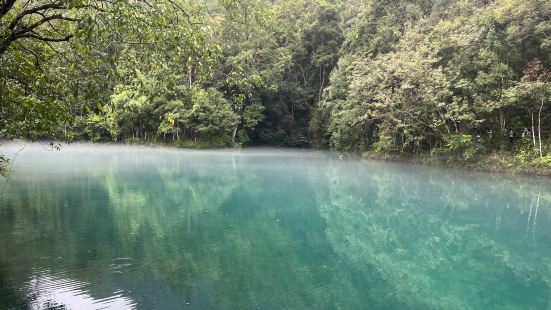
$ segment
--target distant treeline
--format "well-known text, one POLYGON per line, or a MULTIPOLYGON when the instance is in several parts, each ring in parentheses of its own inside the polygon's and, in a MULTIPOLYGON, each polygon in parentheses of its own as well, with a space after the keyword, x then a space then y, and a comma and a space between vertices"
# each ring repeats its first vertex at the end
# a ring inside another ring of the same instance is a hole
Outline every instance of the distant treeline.
POLYGON ((148 1, 64 0, 40 1, 7 0, 0 3, 0 136, 7 138, 49 138, 130 142, 157 142, 191 146, 267 145, 327 148, 360 152, 370 151, 396 155, 427 153, 451 154, 464 161, 497 150, 521 154, 529 160, 547 161, 551 145, 551 0, 466 0, 462 1, 422 0, 361 0, 339 1, 293 0, 270 1, 266 0, 148 1))

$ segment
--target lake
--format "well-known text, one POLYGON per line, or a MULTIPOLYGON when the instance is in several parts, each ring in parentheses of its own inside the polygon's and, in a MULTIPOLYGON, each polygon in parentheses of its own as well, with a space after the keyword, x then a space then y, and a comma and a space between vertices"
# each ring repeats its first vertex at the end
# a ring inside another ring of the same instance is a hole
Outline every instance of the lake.
MULTIPOLYGON (((266 149, 200 151, 158 148, 91 145, 64 145, 60 152, 38 144, 27 144, 14 160, 14 171, 9 181, 0 183, 0 309, 388 309, 542 309, 551 307, 551 181, 364 160, 331 152, 266 149)), ((19 150, 20 144, 7 144, 0 148, 9 157, 19 150)))

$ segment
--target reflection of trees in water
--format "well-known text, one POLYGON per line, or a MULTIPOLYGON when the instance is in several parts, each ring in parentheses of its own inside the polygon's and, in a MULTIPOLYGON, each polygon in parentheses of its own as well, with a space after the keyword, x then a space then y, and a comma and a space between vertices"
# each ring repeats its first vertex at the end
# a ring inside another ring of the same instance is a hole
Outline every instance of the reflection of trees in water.
POLYGON ((159 292, 154 284, 145 284, 149 273, 164 273, 169 277, 174 277, 174 272, 183 267, 190 268, 193 252, 185 249, 194 243, 191 230, 193 218, 197 220, 209 210, 214 211, 227 199, 235 185, 235 175, 228 174, 216 176, 203 167, 189 166, 182 170, 177 169, 178 157, 145 158, 138 156, 131 158, 119 158, 114 155, 108 169, 99 169, 92 173, 58 179, 54 182, 26 180, 12 185, 13 190, 9 198, 12 207, 4 209, 13 213, 7 231, 10 235, 0 241, 5 254, 12 253, 16 257, 1 257, 15 265, 5 269, 17 270, 16 287, 22 287, 24 282, 33 275, 33 267, 46 268, 53 266, 59 272, 69 271, 69 275, 86 283, 93 282, 97 287, 102 281, 116 283, 122 287, 136 287, 145 294, 152 290, 159 292), (131 276, 120 274, 129 270, 113 270, 111 260, 120 257, 132 257, 130 264, 138 262, 144 266, 131 266, 132 276, 145 280, 134 284, 131 276), (182 243, 174 242, 164 242, 166 238, 181 239, 182 243))
POLYGON ((10 278, 10 274, 9 269, 3 261, 4 260, 0 260, 0 309, 16 309, 24 307, 26 303, 26 296, 19 290, 15 287, 13 282, 10 278))
POLYGON ((368 164, 336 160, 314 162, 305 158, 263 159, 224 155, 204 158, 200 155, 181 157, 175 154, 148 156, 141 155, 108 158, 109 162, 90 173, 57 178, 55 182, 28 180, 12 186, 14 192, 9 198, 10 216, 1 219, 10 226, 0 244, 7 251, 0 254, 0 260, 13 262, 4 269, 21 275, 19 287, 33 275, 32 268, 50 268, 53 274, 64 272, 70 278, 87 284, 91 296, 109 296, 112 287, 121 288, 142 307, 153 307, 163 303, 168 307, 189 302, 197 308, 296 307, 362 308, 367 304, 375 308, 434 307, 457 308, 472 306, 469 302, 479 302, 481 306, 515 304, 514 297, 521 292, 533 297, 534 308, 543 305, 541 290, 549 287, 549 245, 550 197, 548 190, 533 183, 500 177, 474 177, 406 166, 368 164))
MULTIPOLYGON (((17 184, 18 192, 12 196, 17 222, 9 231, 18 232, 17 240, 36 240, 15 254, 27 257, 19 261, 20 270, 26 269, 19 279, 19 286, 33 275, 31 267, 52 268, 52 273, 63 272, 70 278, 89 284, 90 295, 106 296, 102 282, 124 290, 141 306, 152 307, 160 304, 190 302, 200 308, 219 307, 238 308, 242 306, 301 307, 320 305, 338 305, 340 294, 346 291, 335 280, 330 271, 337 263, 325 253, 332 251, 323 234, 325 228, 315 207, 312 188, 305 184, 305 175, 300 168, 287 171, 281 166, 269 166, 269 160, 260 163, 244 158, 191 158, 185 159, 166 156, 155 161, 140 159, 115 159, 110 168, 58 182, 29 182, 17 184), (113 268, 115 258, 131 258, 125 266, 113 268)), ((19 250, 11 237, 5 246, 19 250)))
POLYGON ((362 175, 356 172, 362 170, 354 162, 337 163, 327 171, 326 183, 317 185, 321 189, 317 195, 321 213, 328 223, 327 235, 335 250, 344 261, 366 277, 376 273, 388 286, 380 296, 381 304, 393 298, 410 307, 458 308, 530 305, 538 309, 546 305, 551 283, 551 262, 549 245, 549 190, 544 195, 542 186, 536 182, 523 182, 501 176, 473 176, 455 172, 404 166, 368 165, 369 174, 362 175), (544 224, 542 231, 535 231, 537 221, 544 224), (531 225, 530 232, 526 233, 526 215, 531 225))

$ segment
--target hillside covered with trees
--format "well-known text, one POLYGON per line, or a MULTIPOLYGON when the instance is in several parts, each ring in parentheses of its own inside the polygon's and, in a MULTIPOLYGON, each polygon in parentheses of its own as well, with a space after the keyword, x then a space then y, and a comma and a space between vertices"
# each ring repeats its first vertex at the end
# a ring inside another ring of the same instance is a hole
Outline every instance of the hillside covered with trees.
POLYGON ((1 0, 0 5, 0 137, 7 139, 38 139, 71 141, 161 143, 192 147, 259 145, 323 148, 397 156, 441 154, 458 161, 469 161, 488 154, 505 154, 519 163, 551 167, 551 0, 271 0, 121 0, 1 0))

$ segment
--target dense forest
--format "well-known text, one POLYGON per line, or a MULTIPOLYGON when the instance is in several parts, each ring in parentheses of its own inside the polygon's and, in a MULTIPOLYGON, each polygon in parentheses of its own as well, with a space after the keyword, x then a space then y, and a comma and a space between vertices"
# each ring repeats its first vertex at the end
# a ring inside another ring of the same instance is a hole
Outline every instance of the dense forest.
MULTIPOLYGON (((252 145, 328 148, 347 151, 398 155, 447 154, 458 160, 468 160, 494 152, 506 152, 520 161, 538 165, 551 165, 551 34, 551 0, 213 0, 0 0, 0 137, 6 139, 147 143, 163 143, 189 147, 252 145)), ((0 163, 9 160, 0 156, 0 163)))

